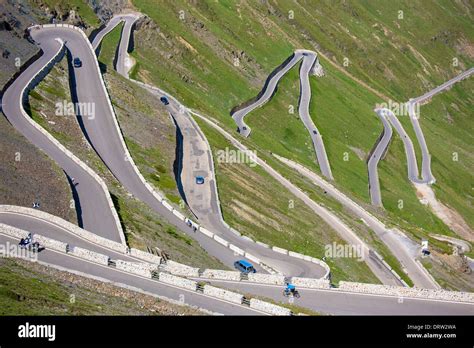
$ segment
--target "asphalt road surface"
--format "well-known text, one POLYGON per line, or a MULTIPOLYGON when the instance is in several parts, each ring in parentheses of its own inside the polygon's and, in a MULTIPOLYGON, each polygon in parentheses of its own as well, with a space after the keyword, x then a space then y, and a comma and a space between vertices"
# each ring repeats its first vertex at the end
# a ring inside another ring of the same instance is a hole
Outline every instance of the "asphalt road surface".
POLYGON ((419 184, 433 184, 436 180, 431 170, 431 156, 428 149, 424 135, 419 123, 420 116, 416 112, 416 106, 430 99, 435 95, 449 88, 454 84, 468 77, 474 73, 474 67, 467 70, 450 80, 419 97, 410 99, 407 104, 410 119, 421 150, 422 158, 422 163, 421 178, 412 141, 404 129, 397 117, 391 110, 384 108, 374 110, 383 123, 384 128, 382 137, 378 141, 374 150, 368 162, 369 184, 369 188, 372 204, 378 206, 382 206, 382 202, 377 169, 378 163, 382 158, 386 152, 392 136, 392 125, 403 141, 407 160, 408 177, 411 182, 419 184))
MULTIPOLYGON (((388 248, 406 270, 410 278, 417 287, 437 289, 439 287, 427 274, 425 270, 420 268, 419 264, 415 260, 417 256, 420 256, 421 247, 417 245, 402 234, 402 232, 387 228, 383 223, 368 212, 361 206, 355 202, 328 182, 310 170, 292 161, 275 155, 282 162, 295 169, 325 191, 361 219, 379 238, 388 248)), ((398 280, 392 285, 401 285, 398 280)))
MULTIPOLYGON (((120 229, 109 206, 107 198, 98 182, 84 169, 71 159, 47 137, 29 122, 22 113, 21 91, 25 88, 32 77, 47 64, 52 57, 57 53, 61 46, 54 35, 49 35, 49 31, 37 30, 32 30, 31 35, 43 52, 42 56, 34 62, 12 83, 3 96, 3 112, 12 125, 30 141, 43 151, 59 165, 70 179, 74 178, 74 184, 70 187, 76 194, 76 207, 81 227, 108 239, 120 242, 120 229)), ((34 171, 30 175, 35 176, 34 171)), ((39 181, 37 185, 43 185, 39 181)), ((67 40, 68 36, 63 37, 67 40)))
MULTIPOLYGON (((319 312, 338 315, 414 315, 418 314, 433 315, 474 315, 474 304, 418 299, 399 298, 390 296, 366 295, 336 290, 328 290, 306 289, 298 288, 302 298, 295 300, 295 305, 312 309, 319 312)), ((78 258, 70 254, 66 254, 47 249, 38 254, 39 261, 64 268, 69 271, 80 272, 86 276, 99 277, 103 280, 114 282, 125 287, 134 287, 155 294, 187 303, 219 313, 231 315, 255 315, 261 313, 244 306, 233 304, 190 291, 161 283, 157 281, 123 272, 114 268, 100 265, 78 258)), ((210 283, 242 293, 249 293, 280 301, 285 301, 282 295, 283 287, 243 282, 236 282, 208 280, 210 283)), ((114 260, 118 259, 134 261, 134 259, 86 241, 84 245, 78 244, 82 241, 74 236, 68 240, 73 246, 80 246, 109 255, 114 260)), ((0 234, 0 244, 17 244, 19 240, 0 234)), ((57 229, 48 221, 42 221, 44 228, 53 230, 52 237, 57 229)), ((62 234, 66 242, 68 232, 58 228, 57 233, 62 234)), ((3 221, 13 217, 2 217, 3 221)), ((26 223, 24 218, 21 223, 26 223)))
MULTIPOLYGON (((298 288, 301 297, 294 300, 293 305, 298 306, 305 307, 320 313, 336 315, 425 315, 433 316, 440 315, 474 315, 474 304, 466 303, 409 298, 402 298, 395 296, 384 296, 353 293, 332 289, 308 289, 298 288)), ((289 300, 283 296, 283 287, 270 285, 242 283, 226 281, 220 281, 210 280, 211 284, 223 286, 229 289, 241 292, 245 292, 283 302, 288 302, 289 300)))
POLYGON ((245 123, 244 119, 249 113, 269 101, 273 95, 280 79, 296 64, 301 60, 303 61, 300 70, 300 90, 299 107, 298 109, 300 117, 308 131, 311 137, 316 154, 318 164, 323 175, 327 178, 332 180, 333 178, 331 170, 321 135, 311 118, 309 111, 309 105, 311 97, 311 90, 309 80, 309 74, 315 74, 313 70, 318 62, 316 53, 308 50, 296 50, 291 59, 288 59, 286 64, 280 67, 270 75, 258 99, 249 105, 233 113, 232 117, 236 123, 240 134, 246 137, 250 136, 251 128, 245 123))
MULTIPOLYGON (((96 103, 96 117, 82 120, 89 140, 94 148, 114 174, 135 196, 144 201, 182 230, 186 231, 188 227, 162 206, 151 193, 143 185, 131 165, 127 165, 124 149, 114 124, 113 115, 104 102, 106 95, 100 87, 100 77, 93 68, 95 56, 83 45, 87 44, 77 31, 64 28, 45 28, 35 31, 35 40, 41 44, 44 49, 44 56, 52 57, 59 48, 59 44, 53 39, 60 37, 67 42, 68 47, 74 57, 79 56, 83 62, 83 67, 76 70, 75 77, 77 89, 78 101, 96 103), (109 141, 100 141, 101 136, 109 141)), ((145 290, 162 294, 171 298, 179 299, 179 294, 187 291, 158 283, 154 281, 137 276, 130 275, 108 267, 102 267, 74 257, 45 249, 40 255, 40 259, 46 262, 125 284, 131 284, 145 290)), ((216 312, 231 314, 256 314, 253 310, 244 307, 231 304, 194 293, 190 292, 185 297, 191 299, 192 304, 212 310, 216 308, 216 312)), ((34 229, 39 233, 61 240, 55 234, 68 235, 66 238, 77 238, 46 224, 47 222, 6 214, 0 214, 0 218, 4 221, 25 226, 25 228, 34 229)), ((193 235, 205 248, 230 265, 235 259, 235 255, 229 256, 229 250, 200 234, 193 235)), ((42 133, 35 134, 34 130, 18 121, 20 114, 7 110, 23 131, 31 136, 27 138, 39 146, 44 145, 41 141, 42 133)), ((66 161, 67 157, 46 138, 44 142, 45 152, 57 161, 66 161)), ((377 305, 379 296, 368 296, 371 300, 364 306, 372 306, 377 305)), ((4 236, 0 236, 1 241, 18 242, 4 236)), ((32 75, 36 70, 32 69, 41 58, 28 69, 32 75)), ((36 69, 40 68, 49 59, 43 58, 43 64, 37 64, 36 69)), ((9 89, 23 77, 27 76, 22 74, 9 89)), ((390 313, 390 309, 381 303, 382 308, 387 308, 386 313, 390 313)), ((85 190, 84 195, 85 200, 90 191, 85 190)), ((74 240, 74 243, 84 243, 84 240, 74 240)), ((66 173, 77 168, 65 169, 66 173)), ((101 216, 97 221, 103 221, 105 217, 101 216)), ((97 202, 97 191, 93 197, 97 202)), ((13 103, 4 103, 9 106, 13 103)), ((193 232, 187 231, 191 236, 193 232)), ((470 308, 463 304, 464 308, 470 308)), ((336 306, 338 301, 334 300, 336 306)))
MULTIPOLYGON (((148 88, 150 92, 158 97, 167 96, 170 103, 167 108, 175 120, 183 135, 183 164, 181 177, 186 199, 193 213, 198 217, 199 223, 216 234, 221 236, 234 245, 252 254, 271 267, 286 275, 311 277, 318 278, 324 276, 325 270, 317 264, 278 253, 239 236, 232 232, 223 222, 219 203, 214 171, 211 158, 212 154, 202 132, 187 110, 172 97, 156 89, 148 88), (204 185, 197 185, 195 179, 198 175, 205 176, 205 181, 204 185)), ((126 59, 131 30, 124 31, 132 26, 139 16, 133 15, 127 16, 118 14, 114 19, 119 18, 111 22, 103 29, 108 32, 112 29, 108 26, 117 26, 121 20, 126 22, 122 34, 117 56, 126 59)), ((128 78, 127 72, 123 70, 122 75, 128 78)), ((234 259, 243 258, 233 254, 234 259)), ((117 66, 121 65, 118 59, 117 66)), ((260 271, 264 270, 257 266, 260 271)))
MULTIPOLYGON (((245 306, 232 303, 214 298, 192 291, 165 284, 155 280, 124 272, 114 268, 93 263, 76 257, 71 254, 66 254, 46 249, 38 253, 38 260, 52 265, 57 266, 69 271, 81 272, 85 276, 99 277, 103 280, 116 283, 117 285, 125 287, 134 287, 156 295, 163 296, 178 301, 184 301, 184 303, 206 309, 217 313, 229 315, 259 315, 264 314, 245 306)), ((8 236, 0 234, 0 243, 5 245, 8 241, 11 244, 17 244, 18 241, 8 236)), ((127 259, 121 256, 120 259, 127 259)))

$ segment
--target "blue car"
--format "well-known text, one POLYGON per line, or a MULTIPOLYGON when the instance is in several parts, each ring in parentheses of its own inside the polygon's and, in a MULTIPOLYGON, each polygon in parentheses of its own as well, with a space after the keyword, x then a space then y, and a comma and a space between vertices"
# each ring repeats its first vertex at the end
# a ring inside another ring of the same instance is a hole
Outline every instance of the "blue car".
POLYGON ((239 260, 233 263, 235 268, 243 273, 256 273, 256 271, 252 264, 251 264, 245 260, 239 260))
POLYGON ((204 177, 200 176, 196 176, 196 184, 200 185, 203 184, 204 184, 205 180, 204 181, 204 177))
POLYGON ((160 101, 165 105, 169 105, 169 102, 167 98, 163 96, 163 97, 160 98, 160 101))
POLYGON ((75 68, 79 68, 82 67, 82 60, 81 62, 80 58, 76 57, 75 59, 74 57, 73 64, 75 68))

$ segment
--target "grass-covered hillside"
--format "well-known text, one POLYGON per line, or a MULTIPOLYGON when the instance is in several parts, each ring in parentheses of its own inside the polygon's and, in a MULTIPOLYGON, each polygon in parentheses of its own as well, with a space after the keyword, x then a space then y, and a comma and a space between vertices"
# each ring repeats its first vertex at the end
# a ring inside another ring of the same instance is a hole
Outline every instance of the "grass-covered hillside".
MULTIPOLYGON (((55 66, 47 76, 29 95, 28 111, 33 119, 87 164, 105 180, 124 228, 128 245, 145 250, 159 248, 173 260, 201 267, 223 267, 221 263, 211 256, 189 237, 163 221, 160 216, 143 203, 131 196, 120 184, 93 150, 84 136, 75 116, 59 116, 55 114, 56 103, 71 102, 67 56, 55 66)), ((168 116, 161 108, 159 101, 113 71, 112 65, 108 65, 105 79, 127 143, 142 172, 152 182, 170 198, 177 197, 178 193, 173 180, 173 168, 175 143, 174 134, 175 130, 168 116), (140 99, 133 98, 139 94, 141 95, 140 99), (167 185, 161 185, 163 180, 167 185), (131 142, 134 146, 130 147, 131 142)), ((104 43, 107 48, 107 41, 115 39, 113 31, 104 43)), ((109 59, 105 48, 102 58, 106 63, 109 59)))
MULTIPOLYGON (((322 78, 311 77, 312 95, 311 114, 323 135, 337 185, 364 204, 369 204, 366 157, 383 128, 373 111, 376 103, 387 101, 383 95, 400 102, 419 95, 469 67, 473 62, 472 48, 473 36, 471 5, 462 2, 396 3, 386 1, 380 2, 343 3, 301 1, 237 2, 231 1, 209 2, 166 2, 158 4, 148 1, 134 0, 133 4, 152 19, 138 26, 134 55, 138 63, 133 73, 136 78, 157 84, 180 98, 188 105, 211 115, 233 130, 235 126, 229 115, 231 108, 256 95, 268 74, 297 48, 315 49, 322 53, 321 60, 327 74, 322 78), (350 161, 343 161, 347 152, 350 161), (452 65, 454 57, 458 66, 452 65)), ((248 116, 253 131, 248 143, 264 154, 270 151, 292 158, 317 170, 309 137, 294 115, 289 114, 289 105, 297 105, 299 83, 297 70, 293 69, 283 80, 272 102, 248 116)), ((386 209, 379 214, 409 230, 418 238, 426 237, 430 232, 453 234, 427 207, 420 205, 414 189, 406 177, 406 161, 401 141, 395 137, 380 170, 382 193, 386 209)), ((451 189, 451 197, 439 196, 449 205, 449 199, 460 200, 461 190, 451 189)), ((449 146, 449 137, 435 140, 449 146)), ((469 151, 469 143, 464 142, 464 151, 469 151)), ((402 121, 408 128, 410 124, 406 117, 402 121)), ((456 172, 450 174, 455 181, 456 172)))
POLYGON ((41 315, 45 316, 60 315, 202 315, 203 313, 196 309, 167 302, 153 297, 105 283, 62 271, 24 260, 0 258, 0 315, 41 315))

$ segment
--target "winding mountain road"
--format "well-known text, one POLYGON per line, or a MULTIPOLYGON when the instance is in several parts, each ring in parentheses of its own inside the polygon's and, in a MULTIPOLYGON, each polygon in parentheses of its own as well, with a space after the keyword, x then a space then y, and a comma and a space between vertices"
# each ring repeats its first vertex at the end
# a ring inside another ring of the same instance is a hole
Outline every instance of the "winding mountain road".
MULTIPOLYGON (((316 289, 298 288, 302 298, 295 300, 295 305, 315 310, 323 313, 341 315, 474 315, 474 304, 470 303, 412 298, 402 298, 395 296, 386 296, 356 293, 332 289, 316 289)), ((38 260, 52 266, 69 272, 78 273, 83 276, 97 278, 102 281, 114 283, 119 286, 128 288, 132 287, 156 295, 179 301, 218 313, 230 315, 258 315, 263 313, 253 310, 247 306, 239 305, 160 282, 155 279, 146 278, 79 258, 69 253, 64 253, 47 249, 38 254, 38 260)), ((23 213, 0 213, 0 218, 15 224, 22 224, 26 227, 24 217, 39 220, 43 227, 41 234, 49 233, 52 238, 59 236, 61 241, 69 243, 71 248, 78 246, 107 255, 113 260, 139 261, 131 256, 116 252, 105 247, 80 238, 72 232, 51 222, 37 217, 37 213, 29 215, 28 209, 23 213)), ((250 293, 279 301, 285 301, 282 292, 282 286, 268 285, 255 283, 214 280, 207 280, 212 284, 228 289, 232 289, 242 293, 250 293)), ((0 245, 15 244, 19 241, 4 234, 0 225, 0 245)))
MULTIPOLYGON (((318 278, 325 274, 324 268, 311 262, 275 252, 271 249, 265 247, 238 235, 225 223, 222 217, 216 184, 215 173, 211 149, 203 133, 190 114, 187 109, 166 93, 158 88, 140 84, 157 97, 167 96, 170 103, 167 108, 183 135, 183 164, 181 178, 186 199, 191 210, 198 218, 198 223, 240 248, 254 255, 267 265, 286 275, 313 277, 318 278), (199 175, 204 176, 206 181, 203 185, 196 185, 195 177, 199 175)), ((133 23, 140 17, 132 13, 132 15, 116 15, 103 30, 109 32, 122 21, 126 23, 123 29, 117 55, 117 67, 126 65, 119 60, 126 60, 133 23)), ((120 74, 129 79, 127 69, 120 74)), ((234 259, 238 256, 234 255, 234 259)))
POLYGON ((262 90, 256 98, 256 100, 245 106, 237 110, 233 111, 232 116, 238 127, 239 133, 245 137, 250 136, 251 128, 245 123, 244 118, 251 112, 261 106, 270 100, 274 94, 280 79, 295 65, 302 59, 302 63, 300 69, 300 93, 298 110, 301 119, 308 131, 312 140, 318 163, 322 174, 331 181, 333 177, 322 137, 311 117, 309 113, 309 107, 311 96, 311 90, 309 80, 309 75, 316 75, 319 68, 321 68, 318 60, 317 53, 309 50, 299 49, 281 65, 274 70, 268 78, 262 90))
MULTIPOLYGON (((230 250, 201 234, 192 233, 187 225, 163 206, 158 195, 147 186, 130 157, 119 128, 99 71, 94 50, 78 30, 62 26, 52 27, 36 27, 30 33, 43 51, 43 55, 19 76, 4 94, 5 105, 3 110, 10 122, 32 142, 39 147, 58 163, 70 178, 74 177, 79 184, 73 187, 78 192, 84 224, 90 224, 88 229, 106 238, 120 241, 116 218, 107 193, 102 195, 103 187, 78 158, 67 155, 65 150, 29 119, 22 108, 23 89, 29 84, 29 80, 49 62, 61 48, 61 39, 65 42, 73 57, 80 57, 83 62, 83 68, 75 69, 73 78, 77 102, 95 104, 95 117, 77 116, 87 139, 106 165, 127 190, 154 209, 167 221, 192 236, 210 253, 229 266, 236 258, 230 250)), ((123 284, 130 285, 154 293, 177 299, 182 292, 186 293, 186 302, 225 314, 258 314, 254 310, 203 295, 188 291, 79 259, 70 255, 46 250, 39 254, 40 260, 51 264, 123 284)), ((46 220, 33 216, 11 213, 0 213, 0 222, 27 229, 60 240, 65 240, 73 245, 86 247, 92 250, 112 252, 106 248, 83 240, 46 220)), ((276 254, 271 250, 259 246, 225 230, 219 230, 230 242, 249 250, 281 269, 288 268, 291 275, 304 276, 323 273, 324 269, 284 255, 276 254)), ((372 306, 380 306, 381 312, 390 313, 392 304, 388 304, 384 296, 367 295, 367 301, 361 301, 359 294, 346 293, 342 296, 328 293, 325 302, 327 312, 341 313, 341 301, 358 302, 360 306, 350 310, 354 313, 364 313, 372 306)), ((433 301, 415 300, 419 313, 472 313, 472 307, 448 302, 445 308, 433 310, 433 301)), ((311 204, 305 195, 261 160, 259 164, 305 202, 311 204)), ((324 216, 333 228, 340 231, 344 223, 313 202, 313 209, 324 216)), ((130 33, 122 37, 117 57, 126 56, 126 48, 130 33)), ((169 95, 171 101, 169 109, 172 114, 186 109, 169 95)), ((0 241, 14 243, 18 242, 2 234, 0 241)), ((318 291, 314 297, 308 293, 308 302, 317 301, 318 291)), ((239 148, 243 146, 231 137, 233 143, 239 148)), ((120 72, 126 74, 126 63, 120 72)), ((275 296, 276 286, 270 296, 275 296)), ((123 28, 132 28, 133 22, 128 26, 123 28)), ((132 30, 124 29, 126 34, 132 30)), ((123 260, 128 256, 120 255, 123 260)))
MULTIPOLYGON (((361 206, 351 199, 328 182, 309 169, 295 162, 279 156, 273 155, 278 159, 304 176, 309 179, 317 186, 321 188, 361 219, 377 236, 388 248, 406 270, 407 273, 415 286, 422 288, 439 289, 440 287, 415 260, 420 253, 419 247, 401 232, 394 229, 389 229, 378 219, 367 211, 361 206)), ((395 285, 401 285, 398 281, 395 285)))
MULTIPOLYGON (((32 143, 42 150, 62 168, 71 182, 71 189, 77 198, 75 202, 80 226, 103 237, 119 242, 124 241, 122 237, 123 233, 108 193, 104 191, 99 180, 91 174, 92 170, 84 163, 72 154, 68 156, 63 148, 37 124, 24 110, 22 99, 23 91, 28 87, 30 80, 50 62, 62 48, 62 41, 66 42, 66 47, 70 49, 69 34, 76 34, 71 30, 62 35, 63 41, 55 39, 59 36, 51 36, 48 30, 38 30, 32 29, 31 35, 44 54, 29 66, 10 86, 5 92, 3 99, 4 104, 3 112, 12 125, 32 143), (74 177, 74 185, 71 181, 74 177)), ((87 79, 84 71, 77 72, 78 78, 87 79)))
POLYGON ((377 142, 368 162, 369 186, 369 190, 372 204, 378 206, 382 206, 382 201, 377 168, 379 162, 387 151, 392 135, 392 127, 394 127, 404 144, 405 151, 407 162, 408 178, 412 183, 421 184, 433 184, 436 180, 431 171, 431 156, 428 149, 424 135, 419 123, 419 116, 416 112, 417 104, 421 104, 432 98, 435 95, 444 91, 449 88, 454 84, 470 76, 474 73, 474 68, 470 68, 457 76, 419 97, 410 99, 407 103, 408 113, 420 147, 422 156, 422 162, 421 179, 416 157, 414 147, 412 142, 396 115, 390 109, 384 108, 378 108, 374 110, 382 121, 384 128, 382 135, 377 142))

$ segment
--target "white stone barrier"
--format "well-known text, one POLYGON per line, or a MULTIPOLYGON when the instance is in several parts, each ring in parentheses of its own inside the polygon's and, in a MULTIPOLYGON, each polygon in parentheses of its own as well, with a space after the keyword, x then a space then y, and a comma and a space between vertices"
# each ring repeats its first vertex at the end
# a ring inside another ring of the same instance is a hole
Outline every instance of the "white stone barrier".
POLYGON ((260 265, 261 264, 261 260, 249 253, 247 253, 246 251, 244 256, 248 259, 256 264, 260 265))
POLYGON ((214 240, 220 244, 225 245, 223 246, 228 247, 229 245, 229 243, 224 239, 216 235, 213 236, 214 240))
POLYGON ((244 250, 243 250, 232 244, 229 244, 229 248, 237 254, 240 255, 244 256, 243 255, 245 254, 244 250))
POLYGON ((251 282, 279 285, 284 285, 285 283, 285 277, 282 275, 278 275, 253 273, 249 273, 248 276, 248 281, 251 282))
POLYGON ((265 248, 269 248, 268 249, 271 247, 267 244, 259 241, 256 241, 256 245, 257 244, 265 248))
POLYGON ((288 255, 288 250, 274 246, 272 248, 273 251, 283 254, 288 255))
POLYGON ((164 283, 187 289, 194 291, 196 291, 197 287, 197 282, 195 281, 173 275, 166 273, 160 272, 159 275, 159 281, 163 282, 164 283))
POLYGON ((130 252, 129 252, 131 256, 138 258, 142 260, 157 264, 159 265, 161 262, 161 257, 155 255, 138 249, 132 248, 130 248, 130 252))
POLYGON ((18 206, 0 205, 0 211, 5 212, 13 212, 35 217, 47 221, 64 229, 70 232, 70 233, 81 237, 92 243, 97 244, 125 254, 128 248, 125 244, 119 243, 97 235, 81 228, 61 218, 39 210, 18 206))
POLYGON ((299 287, 311 288, 326 289, 330 289, 330 281, 327 279, 305 278, 299 277, 292 277, 291 279, 291 283, 299 287))
POLYGON ((202 278, 217 279, 225 280, 240 281, 241 279, 241 273, 236 271, 215 270, 213 269, 205 269, 201 275, 202 278))
POLYGON ((70 253, 80 258, 81 258, 101 264, 107 266, 109 262, 109 256, 92 251, 82 248, 78 247, 74 247, 70 253))
POLYGON ((154 267, 158 268, 154 265, 143 263, 138 263, 121 260, 116 260, 116 268, 127 272, 143 276, 148 278, 152 278, 152 271, 156 269, 152 269, 154 267))
POLYGON ((252 298, 251 300, 250 298, 250 308, 252 308, 272 315, 283 316, 288 316, 292 315, 292 313, 290 309, 273 304, 257 299, 252 298))
POLYGON ((249 242, 255 243, 255 241, 249 237, 242 235, 241 234, 241 238, 249 242))
POLYGON ((58 241, 38 234, 34 234, 33 236, 33 240, 46 248, 66 253, 68 248, 68 244, 63 242, 58 241))
POLYGON ((227 301, 239 304, 242 304, 243 299, 244 295, 237 293, 227 290, 215 287, 209 285, 205 285, 203 293, 206 295, 226 300, 227 301))
POLYGON ((178 217, 180 220, 185 221, 186 217, 178 211, 176 209, 172 209, 174 210, 172 211, 174 215, 178 217))
POLYGON ((199 230, 200 232, 211 238, 213 238, 215 234, 210 231, 201 226, 200 225, 199 230))
MULTIPOLYGON (((28 91, 38 82, 38 76, 42 76, 51 69, 60 58, 61 58, 65 51, 65 47, 64 42, 60 39, 56 39, 61 45, 60 49, 56 53, 45 66, 35 74, 21 92, 21 111, 26 120, 35 128, 48 138, 49 141, 53 143, 56 147, 90 175, 100 186, 105 196, 113 217, 122 242, 125 246, 125 238, 123 230, 121 226, 119 218, 107 187, 104 181, 88 166, 64 146, 54 137, 42 127, 33 120, 26 112, 23 107, 23 101, 26 96, 28 91)), ((84 37, 90 45, 90 43, 85 34, 82 30, 73 26, 69 26, 65 25, 65 27, 71 27, 81 32, 84 37)), ((97 60, 96 58, 95 60, 99 75, 100 71, 97 60)), ((40 25, 28 28, 29 31, 32 28, 42 27, 40 25)), ((57 25, 44 25, 44 27, 53 27, 57 25)), ((102 78, 100 74, 102 85, 103 83, 102 78)))
POLYGON ((170 204, 164 200, 160 203, 164 204, 162 205, 166 207, 164 208, 166 208, 171 211, 174 209, 171 204, 170 204))
POLYGON ((463 292, 451 291, 440 289, 407 288, 407 287, 373 284, 359 283, 340 281, 338 289, 353 292, 400 297, 413 298, 419 298, 437 300, 464 302, 474 303, 474 293, 470 292, 463 292))
POLYGON ((168 260, 164 266, 163 269, 168 272, 175 275, 189 277, 199 277, 199 268, 196 268, 192 267, 170 260, 168 260))
POLYGON ((289 251, 288 254, 289 256, 294 257, 299 259, 303 259, 305 258, 305 254, 304 256, 303 254, 291 251, 289 251))
POLYGON ((28 233, 29 232, 1 223, 0 224, 0 231, 7 235, 18 239, 25 238, 27 237, 28 233))

